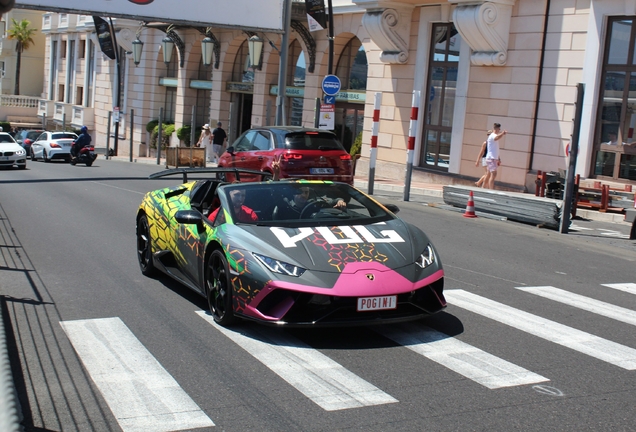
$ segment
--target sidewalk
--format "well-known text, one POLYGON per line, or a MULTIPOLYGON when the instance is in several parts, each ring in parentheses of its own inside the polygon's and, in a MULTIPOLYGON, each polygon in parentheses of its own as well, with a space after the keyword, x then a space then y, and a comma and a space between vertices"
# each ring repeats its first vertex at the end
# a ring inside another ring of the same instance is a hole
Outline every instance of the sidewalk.
MULTIPOLYGON (((423 196, 435 198, 441 201, 443 198, 443 191, 444 185, 421 181, 415 174, 411 180, 410 196, 423 196)), ((617 213, 604 213, 594 210, 577 208, 577 217, 586 219, 604 222, 622 223, 626 224, 624 215, 617 213)), ((390 192, 394 194, 399 194, 401 200, 404 195, 404 181, 379 177, 375 176, 373 184, 375 194, 379 191, 390 192)), ((354 183, 355 187, 367 193, 369 184, 368 173, 362 172, 356 172, 354 183)), ((132 163, 157 164, 157 158, 141 157, 134 157, 132 163)), ((122 156, 114 156, 108 158, 111 160, 130 162, 130 158, 122 156)), ((158 169, 165 169, 166 160, 162 158, 159 165, 157 165, 158 169)))

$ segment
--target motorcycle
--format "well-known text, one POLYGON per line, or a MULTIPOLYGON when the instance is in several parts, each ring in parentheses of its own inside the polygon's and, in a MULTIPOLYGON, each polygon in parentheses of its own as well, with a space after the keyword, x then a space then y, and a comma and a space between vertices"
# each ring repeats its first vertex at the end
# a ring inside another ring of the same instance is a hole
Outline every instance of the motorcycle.
POLYGON ((70 161, 71 165, 75 165, 78 163, 84 163, 87 167, 91 166, 97 157, 93 145, 89 145, 84 147, 79 150, 79 154, 76 156, 72 156, 70 161))

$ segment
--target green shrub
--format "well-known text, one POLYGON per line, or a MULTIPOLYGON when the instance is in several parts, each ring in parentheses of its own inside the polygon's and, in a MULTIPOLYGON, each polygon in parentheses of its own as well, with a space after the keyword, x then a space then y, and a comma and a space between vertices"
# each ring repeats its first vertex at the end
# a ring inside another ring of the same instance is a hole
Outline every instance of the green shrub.
MULTIPOLYGON (((171 137, 175 130, 174 124, 162 124, 162 143, 161 148, 164 149, 169 146, 171 137)), ((153 148, 157 148, 157 141, 159 132, 159 128, 158 123, 151 132, 150 147, 153 148)))
POLYGON ((362 139, 362 130, 356 137, 352 145, 350 150, 350 154, 352 157, 356 155, 361 153, 362 139))
POLYGON ((184 145, 188 147, 190 146, 191 134, 191 126, 189 125, 185 125, 177 129, 176 133, 177 137, 180 141, 183 141, 184 145))
POLYGON ((3 132, 10 132, 11 130, 11 126, 9 122, 5 121, 0 121, 0 127, 2 127, 3 132))
POLYGON ((150 133, 152 133, 155 129, 159 122, 158 120, 152 120, 148 122, 146 126, 146 131, 150 133))

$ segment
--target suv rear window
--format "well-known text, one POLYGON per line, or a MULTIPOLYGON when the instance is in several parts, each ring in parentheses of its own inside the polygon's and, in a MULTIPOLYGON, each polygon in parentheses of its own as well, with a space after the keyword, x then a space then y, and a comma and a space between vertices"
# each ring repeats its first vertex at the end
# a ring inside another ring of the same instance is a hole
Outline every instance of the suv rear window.
POLYGON ((339 143, 333 134, 327 133, 309 133, 304 132, 300 133, 290 133, 285 136, 285 148, 293 150, 344 150, 343 146, 339 143))

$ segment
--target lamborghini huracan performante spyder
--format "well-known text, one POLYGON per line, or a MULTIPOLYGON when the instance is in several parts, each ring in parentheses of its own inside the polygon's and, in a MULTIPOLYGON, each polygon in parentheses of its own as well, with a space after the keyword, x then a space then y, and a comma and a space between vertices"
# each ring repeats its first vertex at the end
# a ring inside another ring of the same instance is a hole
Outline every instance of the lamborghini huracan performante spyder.
POLYGON ((438 312, 446 306, 443 291, 444 272, 437 252, 425 233, 395 216, 398 210, 395 205, 382 205, 369 196, 345 183, 295 180, 240 182, 240 175, 251 176, 259 172, 226 168, 180 168, 161 172, 149 176, 155 178, 183 174, 183 184, 150 192, 145 195, 137 214, 137 247, 141 272, 148 277, 160 270, 207 298, 210 312, 217 323, 227 326, 239 318, 278 325, 303 326, 335 326, 395 322, 417 319, 438 312), (235 182, 229 184, 223 180, 230 171, 235 182), (188 182, 188 175, 203 178, 188 182))

